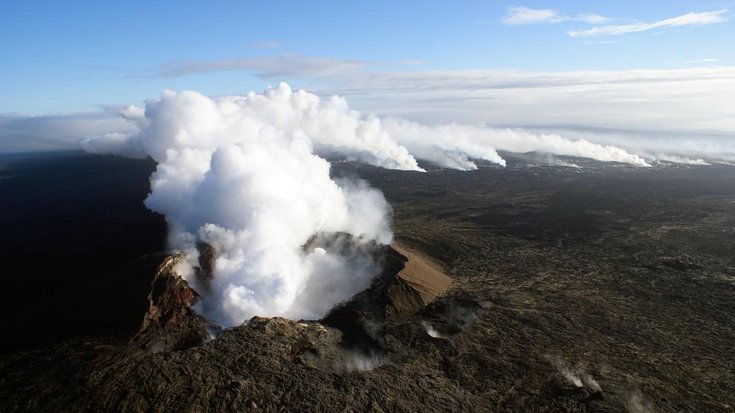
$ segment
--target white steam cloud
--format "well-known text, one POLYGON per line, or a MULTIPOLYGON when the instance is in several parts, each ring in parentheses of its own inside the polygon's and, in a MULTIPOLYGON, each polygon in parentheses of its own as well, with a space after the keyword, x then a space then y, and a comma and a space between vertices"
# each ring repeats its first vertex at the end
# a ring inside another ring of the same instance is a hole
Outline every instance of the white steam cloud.
POLYGON ((236 325, 255 315, 284 316, 297 319, 320 317, 334 305, 367 286, 377 270, 369 258, 318 247, 304 248, 311 239, 323 233, 350 234, 352 244, 387 243, 391 241, 387 204, 380 193, 359 182, 335 181, 329 177, 329 162, 314 154, 314 146, 378 165, 402 169, 419 169, 414 158, 372 124, 347 110, 338 98, 322 104, 317 97, 303 92, 292 93, 286 84, 276 89, 270 89, 264 94, 214 100, 194 92, 165 92, 160 100, 149 103, 145 109, 128 108, 122 115, 138 124, 139 132, 126 135, 117 134, 86 140, 82 145, 90 152, 128 154, 145 153, 159 163, 151 179, 151 192, 145 202, 150 209, 165 215, 170 228, 169 241, 171 249, 187 252, 188 259, 177 269, 205 296, 201 309, 209 317, 225 325, 236 325), (198 257, 197 243, 210 244, 216 252, 213 277, 206 284, 195 276, 198 257))
POLYGON ((537 134, 518 129, 505 129, 483 128, 465 125, 453 124, 431 127, 424 126, 417 123, 398 119, 389 119, 383 123, 387 131, 399 142, 404 145, 419 158, 450 168, 468 170, 478 168, 472 159, 482 159, 505 166, 505 160, 497 154, 496 149, 519 153, 537 152, 589 158, 601 161, 610 161, 626 163, 639 166, 648 166, 647 162, 641 157, 614 146, 595 144, 584 139, 570 140, 555 134, 537 134))
POLYGON ((517 130, 501 130, 454 125, 430 128, 406 120, 365 117, 349 108, 345 100, 336 96, 325 100, 304 91, 293 91, 284 83, 261 94, 251 92, 244 96, 210 98, 195 92, 164 92, 159 100, 148 102, 145 109, 131 106, 120 111, 120 115, 134 125, 135 132, 107 134, 81 142, 86 151, 138 157, 149 156, 159 164, 151 179, 151 192, 145 202, 147 207, 164 215, 169 225, 169 248, 187 253, 178 270, 204 297, 197 310, 225 326, 237 325, 255 315, 310 319, 323 316, 330 308, 368 286, 372 278, 380 271, 369 252, 371 246, 391 242, 389 207, 381 193, 360 182, 331 179, 329 162, 320 156, 337 156, 386 168, 422 171, 415 157, 444 166, 463 170, 476 168, 473 158, 505 165, 495 148, 517 152, 538 151, 646 166, 644 159, 616 147, 517 130), (199 277, 199 253, 204 243, 214 248, 212 278, 199 277))

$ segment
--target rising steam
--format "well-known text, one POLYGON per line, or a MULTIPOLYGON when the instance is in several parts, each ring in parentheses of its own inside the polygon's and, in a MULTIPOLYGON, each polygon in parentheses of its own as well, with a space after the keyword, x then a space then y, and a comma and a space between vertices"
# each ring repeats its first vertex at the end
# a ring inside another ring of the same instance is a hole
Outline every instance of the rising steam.
POLYGON ((386 168, 422 171, 415 157, 443 166, 464 170, 476 168, 473 158, 505 165, 495 148, 516 152, 538 151, 646 166, 644 159, 613 146, 603 146, 583 140, 569 140, 556 135, 539 135, 521 131, 484 129, 455 125, 431 128, 403 120, 366 117, 350 109, 344 99, 336 96, 325 100, 304 91, 294 92, 284 83, 261 94, 251 92, 245 96, 210 98, 195 92, 164 92, 159 100, 148 102, 145 109, 132 106, 119 112, 136 126, 137 132, 109 134, 85 140, 82 144, 88 152, 152 158, 159 164, 151 179, 151 191, 145 202, 147 207, 164 215, 169 225, 169 248, 187 253, 178 270, 205 297, 197 310, 226 326, 237 325, 255 315, 318 319, 336 304, 368 286, 372 278, 380 271, 366 251, 369 246, 391 242, 389 207, 381 193, 360 182, 330 179, 330 164, 321 156, 337 156, 386 168), (212 277, 205 281, 198 277, 200 246, 206 242, 215 251, 212 277))

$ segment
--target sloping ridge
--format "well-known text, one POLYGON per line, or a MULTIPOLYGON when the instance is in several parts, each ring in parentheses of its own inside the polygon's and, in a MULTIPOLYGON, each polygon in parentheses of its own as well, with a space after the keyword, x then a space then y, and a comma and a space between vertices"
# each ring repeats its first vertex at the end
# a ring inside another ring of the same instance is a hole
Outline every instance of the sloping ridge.
POLYGON ((370 287, 332 309, 321 321, 325 325, 339 329, 343 334, 343 344, 347 347, 357 348, 367 353, 382 351, 384 340, 384 330, 386 323, 414 315, 446 291, 453 280, 442 272, 440 267, 422 254, 396 243, 382 247, 383 272, 375 279, 370 287))
POLYGON ((448 289, 453 280, 443 272, 440 266, 421 254, 396 243, 392 243, 390 247, 406 258, 403 269, 397 273, 398 278, 406 283, 420 295, 423 305, 427 305, 448 289))

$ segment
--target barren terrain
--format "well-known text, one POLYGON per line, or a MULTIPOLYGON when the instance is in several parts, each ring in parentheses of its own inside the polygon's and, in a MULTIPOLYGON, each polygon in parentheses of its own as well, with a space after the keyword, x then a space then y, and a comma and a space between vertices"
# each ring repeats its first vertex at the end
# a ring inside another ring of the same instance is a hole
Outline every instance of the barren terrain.
MULTIPOLYGON (((66 215, 62 201, 51 211, 16 208, 14 221, 4 218, 3 255, 11 288, 4 290, 5 302, 18 310, 3 321, 4 330, 33 339, 10 338, 0 362, 0 404, 3 411, 218 411, 230 410, 303 411, 735 411, 735 167, 718 165, 691 167, 671 165, 641 168, 571 159, 578 167, 558 165, 557 160, 531 154, 513 159, 506 168, 483 165, 475 172, 431 170, 427 173, 399 172, 345 163, 335 164, 334 175, 361 177, 382 190, 393 208, 396 241, 434 262, 429 266, 454 278, 448 290, 416 315, 391 315, 377 322, 376 346, 345 346, 344 333, 327 322, 256 319, 202 345, 178 351, 152 353, 127 343, 145 313, 145 296, 164 240, 159 221, 141 208, 131 215, 108 213, 103 226, 82 213, 76 228, 55 227, 43 220, 66 215), (50 239, 62 239, 55 247, 39 244, 44 227, 50 239), (102 301, 120 302, 120 306, 98 305, 102 301), (45 335, 42 326, 51 325, 54 333, 45 335)), ((115 164, 107 173, 79 171, 71 198, 104 204, 144 198, 151 164, 77 155, 56 166, 61 172, 73 161, 90 171, 99 167, 98 158, 115 164)), ((49 197, 21 183, 34 177, 31 165, 21 177, 12 163, 0 183, 4 198, 24 189, 42 203, 49 197)))

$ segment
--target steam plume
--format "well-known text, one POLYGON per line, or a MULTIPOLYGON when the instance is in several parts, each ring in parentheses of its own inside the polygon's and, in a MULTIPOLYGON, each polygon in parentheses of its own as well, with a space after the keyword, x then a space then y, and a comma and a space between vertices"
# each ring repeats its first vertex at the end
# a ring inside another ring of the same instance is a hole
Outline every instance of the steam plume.
POLYGON ((445 125, 431 128, 417 123, 398 119, 390 119, 384 123, 387 131, 419 158, 433 162, 445 167, 465 170, 476 169, 476 165, 470 158, 487 160, 504 166, 506 162, 497 154, 496 149, 522 153, 535 151, 553 154, 583 157, 607 162, 611 161, 626 163, 639 166, 648 166, 647 162, 641 157, 614 146, 596 144, 583 139, 575 140, 566 139, 556 134, 537 134, 522 130, 485 128, 455 124, 445 125))
POLYGON ((159 164, 151 179, 151 191, 145 202, 147 207, 164 215, 169 225, 169 248, 186 253, 187 259, 176 268, 205 297, 198 310, 226 326, 237 325, 255 315, 318 319, 337 303, 364 289, 379 270, 366 250, 370 245, 390 243, 389 207, 381 193, 360 182, 330 179, 330 164, 319 155, 337 156, 387 168, 421 171, 415 156, 454 169, 475 169, 474 158, 505 165, 495 148, 517 151, 535 150, 645 165, 642 159, 615 147, 598 145, 583 140, 571 141, 556 135, 537 135, 526 132, 474 128, 455 125, 432 128, 402 120, 365 117, 349 108, 344 98, 334 97, 325 100, 304 91, 294 92, 284 83, 261 94, 215 98, 188 91, 179 93, 164 91, 160 99, 148 102, 145 109, 131 106, 119 112, 135 126, 136 132, 109 134, 85 140, 82 144, 88 152, 151 157, 159 164), (199 265, 199 247, 204 242, 214 249, 212 278, 205 281, 196 276, 199 265), (313 242, 331 233, 330 242, 313 242))
POLYGON ((209 243, 216 252, 213 278, 205 285, 198 285, 205 298, 201 311, 225 325, 238 324, 254 315, 280 315, 298 319, 320 317, 332 306, 367 286, 377 270, 370 259, 316 247, 305 251, 303 247, 314 236, 323 233, 346 233, 358 244, 391 242, 388 206, 380 193, 359 182, 335 181, 329 177, 329 162, 314 154, 314 145, 327 152, 342 153, 374 164, 403 169, 419 169, 407 150, 381 134, 367 121, 341 107, 342 101, 335 98, 322 105, 315 96, 302 92, 292 93, 286 84, 270 90, 263 94, 214 100, 194 92, 164 92, 160 100, 148 103, 145 111, 131 107, 122 115, 136 123, 140 131, 124 139, 118 134, 85 141, 84 146, 90 151, 128 154, 137 150, 147 154, 159 163, 151 179, 151 192, 145 202, 150 209, 165 215, 170 228, 170 248, 187 252, 188 260, 177 269, 194 285, 202 283, 194 276, 198 256, 197 243, 209 243))

